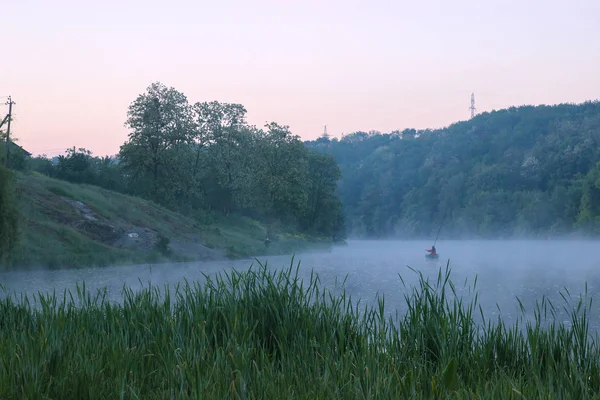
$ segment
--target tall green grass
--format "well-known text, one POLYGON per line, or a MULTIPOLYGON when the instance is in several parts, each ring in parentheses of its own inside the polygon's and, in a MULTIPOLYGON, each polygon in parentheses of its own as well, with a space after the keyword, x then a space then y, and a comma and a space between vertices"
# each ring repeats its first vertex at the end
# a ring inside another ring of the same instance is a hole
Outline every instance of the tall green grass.
POLYGON ((338 296, 323 288, 316 273, 302 280, 293 261, 289 268, 274 271, 261 264, 244 271, 223 272, 200 283, 185 282, 174 289, 147 286, 137 293, 127 288, 123 304, 110 303, 104 291, 93 294, 78 285, 77 292, 37 296, 34 302, 5 298, 0 304, 0 398, 109 399, 206 398, 216 399, 449 398, 498 398, 502 399, 545 398, 594 398, 600 393, 599 356, 597 343, 590 339, 587 317, 591 303, 582 298, 571 312, 573 325, 570 329, 553 321, 545 321, 544 314, 556 308, 545 300, 538 304, 534 320, 512 326, 486 320, 475 296, 465 303, 450 280, 450 268, 441 269, 433 282, 419 274, 418 284, 406 292, 407 313, 393 318, 386 317, 384 299, 380 299, 376 307, 360 307, 344 291, 338 296), (478 312, 485 321, 481 326, 474 321, 478 312))

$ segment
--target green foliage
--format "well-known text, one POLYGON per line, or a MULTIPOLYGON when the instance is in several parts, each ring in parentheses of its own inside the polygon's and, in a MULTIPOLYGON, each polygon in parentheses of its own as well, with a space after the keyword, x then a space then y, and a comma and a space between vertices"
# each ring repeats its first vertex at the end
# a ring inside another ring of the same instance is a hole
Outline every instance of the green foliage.
MULTIPOLYGON (((9 173, 14 176, 14 189, 18 194, 14 200, 19 217, 18 225, 19 231, 18 241, 0 268, 41 267, 60 268, 88 267, 132 263, 226 259, 226 255, 235 258, 245 258, 262 254, 288 254, 304 250, 330 245, 331 239, 316 241, 310 237, 301 239, 283 236, 275 245, 266 250, 264 245, 267 229, 266 225, 250 218, 199 210, 192 217, 172 211, 139 197, 121 194, 92 185, 76 184, 48 177, 38 173, 9 173), (122 241, 130 232, 150 231, 155 234, 138 239, 137 245, 122 247, 122 241), (88 216, 74 202, 81 202, 81 206, 87 208, 88 216), (228 254, 228 247, 234 250, 228 254)), ((1 213, 0 217, 7 217, 11 214, 1 213)))
POLYGON ((163 235, 159 234, 157 243, 155 245, 155 249, 161 253, 163 255, 169 256, 172 252, 169 247, 170 239, 167 237, 163 235))
POLYGON ((589 336, 587 315, 590 305, 584 297, 571 311, 571 328, 544 315, 553 308, 546 300, 538 304, 533 322, 520 319, 510 327, 501 322, 476 324, 477 298, 466 283, 461 293, 469 293, 470 301, 458 295, 447 268, 432 282, 419 274, 419 283, 405 294, 407 313, 397 319, 385 317, 383 298, 375 308, 355 306, 345 291, 336 296, 321 286, 316 273, 303 280, 293 265, 286 269, 271 272, 266 265, 244 271, 225 272, 206 279, 205 284, 186 283, 172 290, 149 286, 137 293, 126 287, 123 305, 109 302, 105 292, 89 293, 84 286, 77 286, 77 292, 37 296, 35 303, 6 297, 0 301, 0 351, 3 355, 0 373, 0 397, 5 398, 231 398, 489 398, 508 399, 535 398, 597 398, 600 393, 599 347, 589 336))
POLYGON ((591 168, 582 180, 582 191, 579 212, 577 216, 577 225, 596 234, 600 233, 600 161, 593 168, 591 168))
POLYGON ((377 132, 359 132, 347 135, 340 140, 323 138, 306 143, 307 147, 332 155, 340 167, 342 176, 338 192, 343 204, 349 232, 356 236, 373 237, 391 236, 408 237, 435 235, 445 212, 444 234, 453 236, 506 237, 517 235, 540 235, 567 234, 577 230, 593 234, 600 232, 600 182, 596 163, 600 161, 600 102, 587 102, 579 105, 565 104, 553 106, 527 106, 483 113, 468 121, 456 123, 446 128, 434 130, 407 130, 385 134, 377 132))
POLYGON ((125 193, 129 192, 125 184, 122 170, 118 164, 118 160, 112 157, 94 157, 91 151, 84 148, 77 148, 73 147, 66 150, 65 155, 58 156, 55 163, 44 156, 40 156, 32 158, 28 162, 30 170, 49 176, 74 183, 86 183, 100 186, 104 188, 125 193))
POLYGON ((193 139, 194 131, 194 126, 190 107, 185 96, 173 88, 169 88, 159 83, 154 83, 148 87, 146 93, 142 94, 130 105, 128 113, 127 127, 131 129, 128 142, 122 145, 119 157, 124 169, 128 173, 129 182, 135 184, 138 192, 155 201, 159 202, 177 189, 176 184, 178 180, 172 178, 179 172, 176 168, 180 150, 193 139))
MULTIPOLYGON (((12 137, 10 141, 9 150, 9 154, 8 163, 5 165, 9 168, 14 170, 23 171, 27 169, 28 165, 28 157, 23 149, 18 145, 14 142, 18 139, 12 137)), ((0 131, 0 160, 3 164, 6 157, 6 134, 0 131)))
POLYGON ((345 237, 345 219, 342 209, 342 204, 339 198, 336 194, 338 181, 341 177, 341 172, 336 162, 331 156, 309 149, 308 153, 309 183, 309 187, 307 205, 302 221, 305 229, 312 229, 325 235, 334 237, 341 240, 345 237))
MULTIPOLYGON (((266 124, 264 130, 246 124, 246 108, 240 104, 207 102, 189 105, 184 95, 155 82, 130 107, 129 126, 133 129, 128 142, 124 144, 119 155, 128 186, 134 188, 134 193, 145 196, 149 193, 139 186, 151 181, 154 192, 149 198, 173 209, 191 212, 202 209, 219 211, 226 215, 234 212, 261 218, 269 222, 280 221, 290 227, 296 226, 322 234, 329 234, 333 231, 343 231, 343 221, 338 216, 341 212, 341 202, 335 202, 335 186, 314 184, 309 164, 309 153, 298 136, 292 134, 288 127, 273 123, 266 124), (313 217, 307 218, 309 199, 324 206, 317 215, 312 209, 313 217), (332 218, 336 223, 325 222, 332 218)), ((318 179, 338 180, 340 175, 332 168, 324 170, 323 175, 329 171, 335 175, 318 179)))
POLYGON ((11 255, 18 241, 19 227, 19 212, 16 206, 14 195, 14 191, 13 176, 10 170, 0 165, 0 262, 2 262, 11 255))
POLYGON ((262 130, 246 123, 246 109, 240 104, 213 102, 198 102, 191 105, 184 94, 157 82, 152 84, 130 104, 126 126, 131 130, 128 139, 122 146, 116 159, 94 157, 85 149, 69 149, 66 155, 59 157, 56 166, 43 157, 32 160, 32 168, 40 173, 77 183, 89 183, 113 190, 146 198, 170 209, 191 216, 203 216, 215 212, 228 216, 234 213, 259 219, 269 224, 280 223, 292 230, 299 229, 321 236, 345 236, 344 218, 336 190, 340 175, 332 156, 316 155, 308 150, 297 135, 291 134, 289 127, 270 122, 262 130))
POLYGON ((52 177, 57 177, 57 169, 51 160, 44 156, 38 156, 36 157, 32 157, 29 161, 29 166, 30 170, 36 172, 52 177))

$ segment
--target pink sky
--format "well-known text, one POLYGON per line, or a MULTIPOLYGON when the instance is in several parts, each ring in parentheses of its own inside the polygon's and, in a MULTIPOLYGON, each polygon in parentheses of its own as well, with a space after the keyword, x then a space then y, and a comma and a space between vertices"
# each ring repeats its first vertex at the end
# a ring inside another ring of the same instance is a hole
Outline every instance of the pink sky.
MULTIPOLYGON (((1 2, 3 58, 0 63, 0 96, 12 95, 15 102, 12 130, 22 146, 35 154, 56 155, 73 146, 89 148, 96 155, 116 154, 129 133, 124 125, 128 105, 155 80, 184 92, 190 102, 214 100, 241 103, 247 108, 249 123, 259 125, 272 120, 287 125, 304 139, 317 138, 326 124, 330 135, 337 136, 359 130, 391 131, 395 129, 439 127, 468 118, 471 91, 475 93, 478 112, 525 104, 580 102, 600 98, 600 1, 510 0, 337 1, 213 0, 107 0, 103 1, 47 0, 21 0, 1 2)), ((2 97, 0 115, 8 112, 2 97)))

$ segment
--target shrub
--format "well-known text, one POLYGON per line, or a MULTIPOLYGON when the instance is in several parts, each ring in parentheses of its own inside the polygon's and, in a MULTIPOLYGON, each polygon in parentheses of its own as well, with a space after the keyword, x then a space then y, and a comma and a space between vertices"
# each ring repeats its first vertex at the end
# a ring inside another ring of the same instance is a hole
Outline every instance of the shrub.
POLYGON ((13 251, 18 241, 18 210, 15 203, 14 194, 13 176, 11 171, 0 165, 0 262, 4 261, 13 251))

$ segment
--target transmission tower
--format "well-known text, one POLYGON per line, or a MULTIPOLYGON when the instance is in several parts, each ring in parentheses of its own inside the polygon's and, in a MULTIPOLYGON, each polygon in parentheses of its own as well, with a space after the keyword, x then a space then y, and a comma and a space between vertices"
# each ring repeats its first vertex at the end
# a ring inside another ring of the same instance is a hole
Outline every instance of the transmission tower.
POLYGON ((472 119, 475 115, 476 110, 475 105, 474 93, 472 93, 471 96, 471 105, 469 109, 471 113, 471 117, 472 119))

